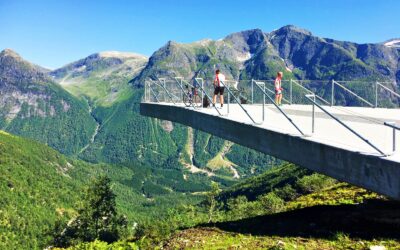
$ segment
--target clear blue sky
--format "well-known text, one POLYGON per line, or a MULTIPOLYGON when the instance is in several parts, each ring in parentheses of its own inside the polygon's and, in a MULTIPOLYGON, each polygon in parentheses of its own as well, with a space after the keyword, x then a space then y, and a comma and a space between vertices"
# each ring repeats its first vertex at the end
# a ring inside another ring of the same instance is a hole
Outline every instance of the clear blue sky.
POLYGON ((233 32, 256 28, 269 32, 287 24, 292 24, 309 30, 315 35, 360 43, 381 42, 391 38, 400 37, 400 0, 285 0, 236 1, 208 0, 187 1, 169 0, 127 1, 111 0, 107 1, 49 0, 26 1, 22 0, 0 0, 0 49, 12 48, 28 60, 46 67, 55 68, 99 51, 113 50, 137 52, 149 56, 169 40, 180 42, 190 42, 206 38, 219 39, 233 32))

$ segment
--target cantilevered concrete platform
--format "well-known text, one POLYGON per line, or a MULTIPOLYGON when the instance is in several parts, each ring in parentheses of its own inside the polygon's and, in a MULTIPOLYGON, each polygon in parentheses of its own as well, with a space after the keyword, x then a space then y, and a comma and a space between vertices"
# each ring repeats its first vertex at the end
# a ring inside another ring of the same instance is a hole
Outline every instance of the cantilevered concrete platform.
MULTIPOLYGON (((160 103, 141 103, 140 109, 141 115, 177 122, 212 134, 236 143, 296 164, 309 169, 370 190, 400 200, 400 154, 393 152, 393 129, 383 125, 384 121, 393 121, 400 124, 400 110, 396 109, 334 107, 324 106, 328 111, 365 138, 386 155, 383 155, 320 110, 315 106, 315 126, 312 134, 312 105, 285 105, 281 107, 305 135, 301 134, 279 111, 274 105, 265 105, 265 119, 262 123, 262 105, 244 105, 245 108, 258 124, 254 124, 238 104, 230 104, 228 115, 227 105, 219 110, 222 116, 213 108, 198 108, 186 107, 182 104, 160 103)), ((396 141, 396 147, 400 150, 400 143, 396 141)))

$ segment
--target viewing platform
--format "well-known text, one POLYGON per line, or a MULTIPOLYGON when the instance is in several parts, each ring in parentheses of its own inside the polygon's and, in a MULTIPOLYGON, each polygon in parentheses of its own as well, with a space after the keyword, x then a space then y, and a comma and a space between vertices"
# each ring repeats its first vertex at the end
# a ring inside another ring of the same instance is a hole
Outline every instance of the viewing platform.
MULTIPOLYGON (((309 104, 290 104, 290 100, 282 106, 275 105, 272 101, 273 95, 266 91, 260 81, 254 81, 254 85, 246 100, 240 97, 233 91, 234 85, 227 86, 226 98, 229 98, 223 108, 215 107, 203 107, 203 103, 190 103, 182 96, 191 97, 177 78, 178 91, 174 91, 161 81, 156 86, 161 88, 160 93, 146 85, 144 101, 140 104, 140 111, 142 115, 180 123, 287 161, 309 169, 390 197, 400 201, 400 154, 396 149, 400 148, 399 140, 395 138, 400 122, 400 109, 396 108, 331 106, 327 100, 310 91, 305 93, 303 102, 308 101, 309 104), (256 94, 253 88, 259 88, 261 93, 256 94), (158 97, 165 94, 164 99, 158 97)), ((199 100, 211 99, 211 96, 199 79, 199 83, 197 95, 203 98, 199 100)), ((195 83, 189 86, 196 87, 195 83)))

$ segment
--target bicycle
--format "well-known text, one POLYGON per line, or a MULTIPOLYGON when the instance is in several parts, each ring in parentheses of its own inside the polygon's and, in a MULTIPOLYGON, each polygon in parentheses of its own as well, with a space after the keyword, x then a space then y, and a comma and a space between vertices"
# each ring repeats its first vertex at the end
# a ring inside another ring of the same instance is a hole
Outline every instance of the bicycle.
POLYGON ((186 90, 186 94, 183 95, 183 103, 188 107, 190 106, 201 107, 202 105, 201 97, 199 96, 198 89, 196 86, 190 86, 190 89, 188 84, 185 85, 186 90))

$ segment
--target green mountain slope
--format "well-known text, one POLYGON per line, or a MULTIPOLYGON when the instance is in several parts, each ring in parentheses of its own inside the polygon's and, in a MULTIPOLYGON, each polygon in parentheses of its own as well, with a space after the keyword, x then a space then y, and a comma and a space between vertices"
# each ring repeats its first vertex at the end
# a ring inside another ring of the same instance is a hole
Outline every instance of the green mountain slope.
POLYGON ((45 231, 51 228, 54 224, 56 217, 62 215, 69 217, 73 215, 72 205, 78 201, 80 187, 83 183, 83 180, 78 181, 71 176, 72 169, 81 169, 80 165, 70 161, 65 157, 48 147, 33 141, 14 136, 0 131, 0 173, 1 204, 0 223, 1 238, 0 245, 1 249, 21 248, 30 249, 35 249, 43 246, 46 241, 45 231))
POLYGON ((109 106, 116 102, 122 101, 126 99, 132 94, 132 90, 128 84, 128 81, 136 76, 143 68, 147 62, 147 57, 133 53, 112 51, 108 51, 91 55, 85 58, 69 64, 59 69, 53 71, 49 74, 67 90, 74 95, 83 98, 88 99, 96 106, 109 106))
POLYGON ((400 202, 390 201, 366 190, 342 183, 338 183, 329 178, 299 168, 291 164, 284 164, 258 176, 250 178, 225 190, 218 196, 221 203, 212 223, 207 222, 196 226, 180 230, 167 238, 162 244, 165 249, 226 249, 234 248, 255 249, 372 249, 379 246, 388 249, 397 249, 400 244, 400 235, 398 231, 400 202))
POLYGON ((0 191, 2 198, 0 202, 0 249, 41 249, 47 245, 56 220, 67 221, 75 216, 82 192, 92 178, 101 174, 106 174, 112 181, 112 187, 117 197, 117 207, 119 212, 127 216, 129 224, 138 223, 142 224, 165 215, 169 210, 178 207, 198 203, 202 196, 183 193, 179 190, 187 192, 190 188, 195 191, 203 191, 208 190, 207 178, 202 178, 189 177, 186 181, 182 177, 182 173, 174 171, 173 169, 162 171, 149 167, 134 165, 127 167, 115 165, 97 164, 91 164, 64 156, 55 150, 32 140, 23 138, 0 131, 0 191), (174 184, 177 191, 172 190, 174 184))
MULTIPOLYGON (((192 165, 200 169, 200 173, 213 175, 226 185, 234 181, 233 177, 244 177, 272 166, 273 158, 250 150, 237 150, 238 146, 228 144, 219 138, 196 131, 190 131, 185 127, 178 124, 146 118, 139 115, 139 105, 142 95, 142 89, 130 86, 129 79, 136 76, 142 64, 146 62, 144 57, 129 53, 115 52, 102 52, 82 59, 51 72, 51 76, 73 95, 88 102, 91 114, 97 123, 97 127, 89 143, 78 152, 79 157, 92 162, 105 162, 129 165, 133 162, 147 166, 155 166, 161 169, 174 169, 181 174, 188 170, 189 174, 194 171, 192 165), (197 150, 198 146, 207 150, 190 152, 189 147, 197 150), (250 160, 252 164, 247 164, 245 159, 258 157, 259 160, 250 160), (189 135, 196 140, 190 140, 189 135), (236 154, 229 153, 234 150, 236 154), (189 160, 191 155, 193 160, 189 160)), ((193 191, 198 190, 184 185, 179 190, 193 191)))
POLYGON ((70 154, 77 153, 89 140, 95 128, 95 121, 87 111, 88 109, 87 105, 75 98, 54 82, 43 71, 43 69, 24 60, 17 54, 11 50, 6 49, 0 53, 0 89, 1 93, 0 102, 0 128, 7 131, 23 136, 35 139, 47 144, 63 153, 70 154))

